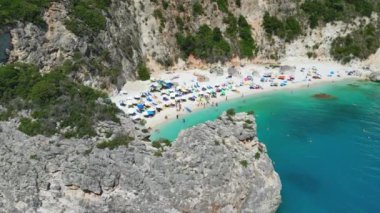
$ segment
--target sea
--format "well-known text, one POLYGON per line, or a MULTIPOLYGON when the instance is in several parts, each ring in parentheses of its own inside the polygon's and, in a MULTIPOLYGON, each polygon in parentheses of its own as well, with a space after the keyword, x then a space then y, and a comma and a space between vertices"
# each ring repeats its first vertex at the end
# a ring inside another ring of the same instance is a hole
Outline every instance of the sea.
POLYGON ((11 37, 9 33, 0 33, 0 64, 6 62, 8 55, 7 57, 6 51, 7 49, 11 49, 10 48, 11 37))
POLYGON ((239 112, 254 111, 258 128, 258 139, 267 146, 269 156, 273 160, 274 166, 280 177, 283 186, 282 191, 282 202, 278 210, 279 213, 293 213, 304 212, 308 213, 341 212, 380 212, 380 84, 364 81, 342 81, 334 83, 314 86, 302 89, 277 91, 238 99, 223 103, 218 106, 194 112, 184 117, 185 122, 180 119, 163 124, 151 137, 151 139, 166 138, 174 141, 180 131, 200 123, 210 120, 214 120, 225 110, 232 108, 239 112), (315 94, 328 94, 327 98, 316 98, 315 94))

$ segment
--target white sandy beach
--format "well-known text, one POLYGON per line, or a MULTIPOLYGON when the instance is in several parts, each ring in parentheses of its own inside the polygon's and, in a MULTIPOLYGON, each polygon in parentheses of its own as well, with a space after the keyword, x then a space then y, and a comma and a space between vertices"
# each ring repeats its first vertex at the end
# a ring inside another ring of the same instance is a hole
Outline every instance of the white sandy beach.
MULTIPOLYGON (((208 105, 204 99, 197 99, 197 101, 191 101, 181 102, 181 110, 179 111, 174 107, 165 107, 161 112, 156 112, 154 116, 145 118, 141 115, 138 115, 146 120, 146 128, 156 128, 161 124, 177 117, 190 113, 186 108, 190 109, 192 112, 224 101, 236 98, 260 94, 267 92, 278 90, 292 90, 324 83, 331 83, 339 80, 348 79, 359 79, 364 77, 367 71, 359 67, 346 66, 333 62, 321 62, 313 60, 303 59, 305 60, 293 59, 281 63, 281 66, 288 66, 296 68, 290 73, 279 72, 284 68, 279 67, 271 68, 267 65, 260 65, 252 64, 236 67, 238 73, 231 78, 227 78, 227 71, 229 66, 222 67, 224 74, 220 76, 207 70, 194 69, 188 70, 182 70, 167 72, 153 73, 152 76, 155 80, 169 81, 178 86, 189 88, 196 84, 201 88, 215 88, 215 85, 231 85, 232 89, 226 90, 225 96, 218 95, 214 98, 210 98, 208 105), (290 81, 284 81, 277 78, 280 76, 291 76, 295 79, 290 81), (200 75, 204 76, 209 80, 204 82, 199 82, 196 75, 200 75), (263 76, 269 74, 271 75, 269 82, 261 82, 263 76), (250 89, 250 85, 259 85, 262 89, 250 89), (252 80, 243 79, 248 76, 253 76, 252 80), (314 79, 313 76, 319 76, 321 79, 314 79), (278 86, 273 86, 273 83, 278 83, 278 86)), ((116 105, 126 113, 134 106, 128 108, 128 104, 121 104, 133 100, 135 96, 141 96, 142 92, 150 92, 151 81, 137 81, 133 82, 127 82, 119 94, 110 98, 116 105)), ((153 103, 163 103, 162 96, 158 91, 152 94, 153 103)), ((183 96, 188 97, 194 95, 204 94, 206 92, 193 89, 193 93, 183 96)), ((138 101, 144 102, 143 97, 138 101)))

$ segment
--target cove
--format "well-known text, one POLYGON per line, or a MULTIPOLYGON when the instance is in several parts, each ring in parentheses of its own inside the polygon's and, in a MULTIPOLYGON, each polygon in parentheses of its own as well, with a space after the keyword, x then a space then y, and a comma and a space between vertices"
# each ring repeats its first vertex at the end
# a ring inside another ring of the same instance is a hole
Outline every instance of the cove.
POLYGON ((221 104, 217 107, 204 109, 185 116, 185 123, 180 119, 161 125, 159 131, 152 135, 151 139, 164 138, 174 140, 180 131, 208 120, 214 120, 224 111, 230 108, 234 108, 238 111, 254 111, 258 128, 258 136, 260 141, 266 144, 269 154, 280 177, 283 185, 282 194, 282 203, 278 211, 282 213, 305 212, 380 212, 380 84, 360 81, 343 81, 332 84, 319 85, 308 88, 291 91, 290 90, 278 91, 229 101, 221 104), (327 99, 316 98, 314 94, 327 94, 335 97, 327 99))

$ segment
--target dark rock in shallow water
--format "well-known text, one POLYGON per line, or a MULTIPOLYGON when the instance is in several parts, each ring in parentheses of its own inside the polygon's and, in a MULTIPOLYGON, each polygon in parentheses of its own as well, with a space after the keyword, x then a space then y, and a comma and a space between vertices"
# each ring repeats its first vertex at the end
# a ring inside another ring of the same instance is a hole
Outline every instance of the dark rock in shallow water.
POLYGON ((316 99, 336 99, 337 97, 324 93, 319 93, 312 96, 316 99))

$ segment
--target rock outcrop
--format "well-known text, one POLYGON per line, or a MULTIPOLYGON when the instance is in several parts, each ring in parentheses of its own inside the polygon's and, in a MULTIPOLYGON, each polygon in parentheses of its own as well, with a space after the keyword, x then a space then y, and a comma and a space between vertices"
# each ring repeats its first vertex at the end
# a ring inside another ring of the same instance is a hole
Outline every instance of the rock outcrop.
MULTIPOLYGON (((48 138, 41 136, 29 137, 16 130, 17 123, 13 121, 0 123, 0 212, 7 212, 275 212, 281 201, 280 195, 281 183, 266 152, 265 146, 257 141, 256 125, 252 116, 242 113, 234 116, 222 115, 218 120, 199 125, 182 132, 172 146, 164 148, 161 157, 153 154, 158 151, 148 142, 144 142, 136 138, 128 147, 123 146, 113 150, 96 148, 94 139, 71 140, 58 137, 48 138)), ((138 135, 133 124, 125 121, 122 129, 118 130, 134 136, 138 135)))
POLYGON ((374 72, 372 73, 371 73, 369 77, 371 81, 376 82, 380 82, 380 72, 374 72))
POLYGON ((61 65, 68 60, 80 60, 79 64, 80 68, 73 73, 75 79, 84 84, 92 87, 106 89, 110 91, 121 88, 127 79, 135 79, 136 73, 136 67, 141 60, 140 31, 135 19, 134 9, 129 1, 113 0, 108 11, 104 11, 107 15, 107 20, 106 29, 101 31, 97 34, 92 36, 79 37, 68 30, 65 25, 65 21, 68 17, 67 2, 53 2, 43 17, 47 25, 46 28, 29 23, 18 23, 11 31, 13 48, 10 53, 9 62, 21 62, 35 64, 44 72, 48 72, 53 68, 61 65), (117 70, 117 75, 111 78, 108 70, 117 70), (101 64, 95 67, 94 62, 101 64))

